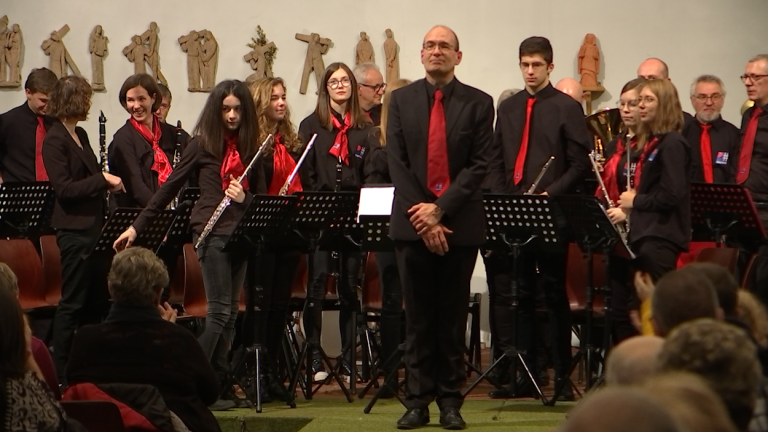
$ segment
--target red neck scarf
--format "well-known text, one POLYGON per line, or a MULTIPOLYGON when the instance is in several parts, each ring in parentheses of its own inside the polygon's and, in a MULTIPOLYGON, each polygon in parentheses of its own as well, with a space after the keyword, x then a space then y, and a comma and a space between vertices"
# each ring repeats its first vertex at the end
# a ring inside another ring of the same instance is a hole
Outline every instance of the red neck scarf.
POLYGON ((162 133, 159 118, 153 115, 153 127, 151 132, 145 125, 138 123, 132 116, 130 119, 131 124, 140 134, 145 140, 151 144, 154 156, 154 161, 151 170, 158 173, 158 186, 162 186, 166 181, 172 172, 173 168, 164 151, 160 148, 159 143, 162 133))
MULTIPOLYGON (((237 148, 238 140, 238 135, 225 135, 226 150, 222 164, 221 170, 222 186, 222 190, 226 190, 228 187, 231 181, 236 181, 245 171, 245 167, 241 159, 237 148), (234 178, 230 180, 230 174, 234 178)), ((243 189, 247 191, 249 188, 248 180, 246 176, 242 182, 243 189)))
MULTIPOLYGON (((623 158, 622 155, 625 149, 622 138, 618 138, 615 153, 609 158, 604 167, 603 173, 601 174, 610 199, 615 204, 617 203, 620 195, 620 189, 618 184, 617 175, 618 166, 623 158)), ((594 195, 603 198, 602 192, 599 185, 594 195)), ((630 139, 630 149, 635 146, 634 139, 630 139)))
MULTIPOLYGON (((290 155, 281 140, 281 135, 278 131, 274 137, 273 174, 267 194, 272 195, 277 195, 287 179, 296 167, 296 163, 290 155)), ((300 179, 297 175, 289 186, 286 194, 290 195, 303 190, 300 179)))
POLYGON ((349 153, 347 132, 351 125, 351 114, 348 110, 344 117, 344 124, 342 125, 335 115, 331 114, 332 121, 335 128, 340 129, 336 136, 334 143, 329 152, 331 154, 337 158, 341 158, 345 165, 349 166, 349 153))
POLYGON ((635 169, 634 182, 634 189, 639 190, 640 185, 643 166, 647 160, 655 151, 658 146, 658 137, 653 137, 645 146, 643 150, 640 158, 637 164, 635 169))

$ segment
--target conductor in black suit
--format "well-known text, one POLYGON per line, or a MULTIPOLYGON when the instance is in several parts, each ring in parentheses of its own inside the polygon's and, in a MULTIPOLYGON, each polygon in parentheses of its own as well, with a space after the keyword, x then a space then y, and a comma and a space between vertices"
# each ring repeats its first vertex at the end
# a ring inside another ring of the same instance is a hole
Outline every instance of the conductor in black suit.
POLYGON ((425 425, 429 420, 428 406, 435 398, 441 411, 440 424, 446 429, 464 429, 466 425, 459 412, 462 402, 461 390, 466 378, 463 356, 466 349, 464 339, 470 283, 479 247, 485 240, 485 220, 480 187, 488 167, 494 114, 492 97, 455 79, 454 69, 462 59, 458 38, 452 29, 436 25, 424 38, 421 56, 427 77, 394 92, 390 103, 387 133, 388 160, 392 181, 396 189, 391 218, 390 235, 395 241, 397 263, 401 276, 406 314, 406 348, 404 358, 409 378, 406 401, 407 413, 396 423, 399 429, 412 429, 425 425))

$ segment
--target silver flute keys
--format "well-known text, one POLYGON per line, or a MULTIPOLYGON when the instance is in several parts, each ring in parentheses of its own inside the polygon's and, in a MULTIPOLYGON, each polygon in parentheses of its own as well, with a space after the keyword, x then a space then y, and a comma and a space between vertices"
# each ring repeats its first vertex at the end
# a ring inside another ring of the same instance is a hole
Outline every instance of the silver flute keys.
POLYGON ((290 186, 298 172, 309 151, 312 147, 315 140, 318 134, 313 134, 313 135, 291 174, 289 176, 284 184, 281 188, 278 195, 283 196, 287 195, 287 192, 290 186))
MULTIPOLYGON (((616 204, 610 199, 609 195, 601 176, 596 161, 597 154, 594 150, 589 154, 589 158, 594 172, 600 188, 609 208, 616 208, 616 204)), ((627 230, 626 226, 622 223, 613 225, 621 237, 624 243, 627 244, 627 230)))

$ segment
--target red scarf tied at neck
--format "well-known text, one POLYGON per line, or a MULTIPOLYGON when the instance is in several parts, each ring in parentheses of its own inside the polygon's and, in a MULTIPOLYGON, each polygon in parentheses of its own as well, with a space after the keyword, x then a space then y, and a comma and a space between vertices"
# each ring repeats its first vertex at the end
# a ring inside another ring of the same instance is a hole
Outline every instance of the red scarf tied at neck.
MULTIPOLYGON (((245 167, 241 159, 237 148, 238 140, 238 135, 225 136, 226 150, 222 164, 221 170, 222 186, 222 190, 226 190, 228 187, 231 181, 235 180, 245 173, 245 167), (229 179, 231 175, 233 179, 229 179)), ((249 184, 246 176, 241 183, 245 191, 249 190, 249 184)))
POLYGON ((346 112, 344 119, 344 124, 342 125, 335 115, 331 114, 332 121, 335 128, 340 129, 336 136, 334 143, 329 152, 331 154, 337 158, 341 158, 345 165, 349 166, 349 155, 347 131, 351 126, 351 112, 346 112))
POLYGON ((154 161, 151 170, 158 173, 158 186, 162 186, 167 180, 173 170, 172 166, 165 152, 160 148, 159 143, 162 133, 159 118, 153 114, 153 127, 151 131, 144 125, 139 123, 132 116, 130 119, 132 126, 139 132, 141 136, 151 144, 154 157, 154 161))
MULTIPOLYGON (((281 135, 278 131, 274 137, 273 175, 268 190, 268 195, 277 195, 287 179, 296 167, 296 163, 290 155, 281 139, 281 135)), ((300 179, 297 175, 289 186, 286 194, 290 195, 303 190, 300 179)))

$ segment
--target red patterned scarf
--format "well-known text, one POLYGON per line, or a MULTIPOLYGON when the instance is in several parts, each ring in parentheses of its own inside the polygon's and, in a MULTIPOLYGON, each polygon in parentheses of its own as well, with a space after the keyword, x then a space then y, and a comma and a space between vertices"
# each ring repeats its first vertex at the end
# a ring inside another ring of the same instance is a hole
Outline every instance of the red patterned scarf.
POLYGON ((162 134, 159 118, 153 115, 153 127, 151 132, 145 125, 141 124, 131 117, 129 121, 145 140, 151 144, 154 156, 154 160, 151 169, 158 173, 158 186, 162 186, 166 181, 172 172, 173 168, 164 151, 160 148, 159 144, 162 134))
MULTIPOLYGON (((226 150, 222 164, 221 170, 222 186, 222 190, 226 190, 231 182, 230 175, 234 179, 239 178, 245 171, 245 166, 241 159, 237 148, 238 140, 238 135, 225 135, 226 150)), ((245 177, 241 183, 244 190, 248 190, 249 186, 247 177, 245 177)))
MULTIPOLYGON (((268 192, 269 195, 277 195, 287 179, 296 167, 296 163, 290 155, 281 139, 281 135, 279 132, 275 134, 274 140, 273 173, 268 192)), ((300 179, 297 175, 289 186, 287 194, 291 195, 296 192, 299 192, 303 190, 300 179)))

